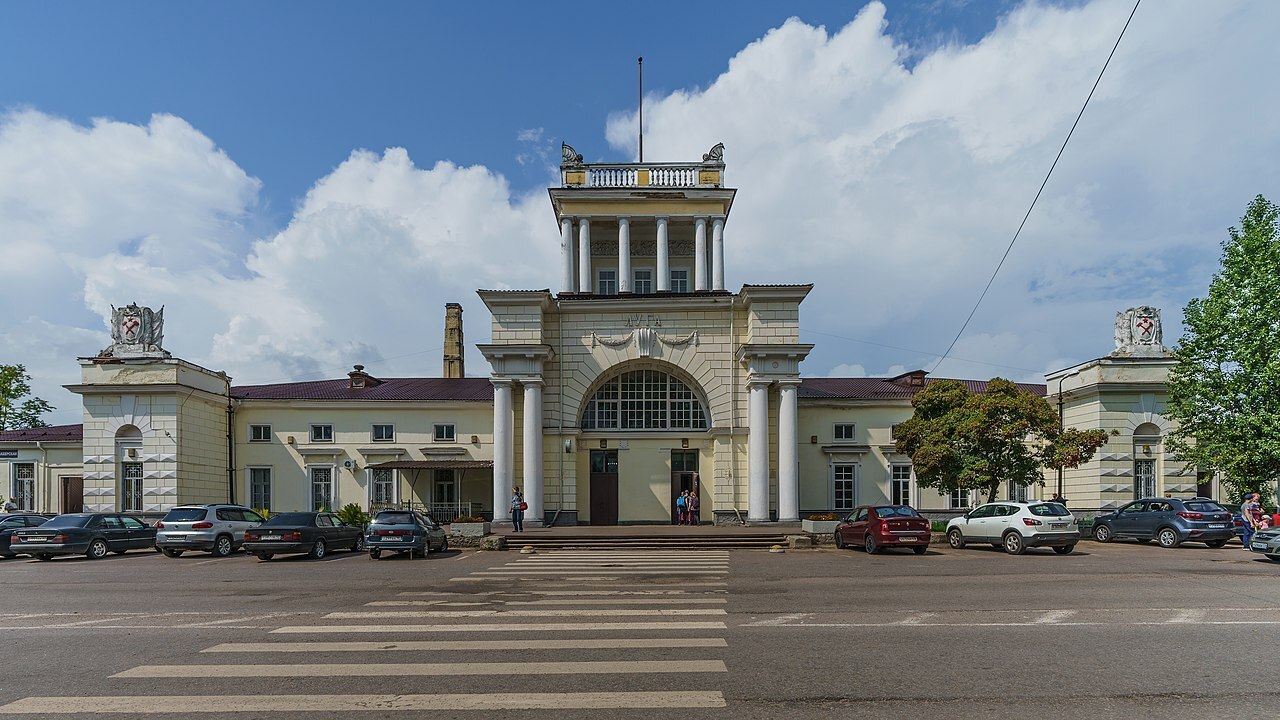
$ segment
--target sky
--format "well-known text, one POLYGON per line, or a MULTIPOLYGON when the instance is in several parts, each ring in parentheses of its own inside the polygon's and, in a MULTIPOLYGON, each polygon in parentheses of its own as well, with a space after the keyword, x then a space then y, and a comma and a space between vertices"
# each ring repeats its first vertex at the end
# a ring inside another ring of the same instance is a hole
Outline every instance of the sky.
MULTIPOLYGON (((79 399, 60 386, 78 381, 77 358, 106 348, 111 304, 165 305, 165 346, 178 357, 231 374, 237 385, 339 377, 355 362, 387 377, 439 375, 444 302, 464 303, 469 344, 488 340, 488 318, 476 288, 557 288, 559 237, 545 188, 556 182, 561 140, 593 162, 635 159, 636 55, 645 56, 645 159, 696 160, 715 142, 725 143, 726 182, 739 190, 726 233, 726 284, 813 282, 801 315, 802 340, 817 344, 802 368, 810 376, 890 375, 921 367, 947 377, 1042 380, 1044 373, 1108 353, 1115 311, 1141 304, 1163 308, 1166 342, 1176 343, 1186 300, 1205 293, 1226 234, 1256 194, 1280 198, 1280 94, 1269 92, 1280 55, 1270 31, 1280 25, 1280 3, 1178 0, 1143 3, 1007 263, 949 357, 938 364, 1019 224, 1132 7, 1130 0, 1050 1, 893 0, 881 2, 589 3, 0 3, 0 354, 0 363, 26 364, 36 393, 57 406, 49 422, 78 422, 79 399)), ((472 344, 467 372, 483 376, 488 369, 472 344)))

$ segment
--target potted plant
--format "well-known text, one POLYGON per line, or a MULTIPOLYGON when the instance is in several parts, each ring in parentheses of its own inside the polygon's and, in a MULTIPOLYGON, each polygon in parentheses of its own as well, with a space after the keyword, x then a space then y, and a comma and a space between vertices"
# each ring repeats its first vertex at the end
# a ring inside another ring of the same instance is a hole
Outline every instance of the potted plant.
POLYGON ((829 535, 834 533, 836 527, 840 520, 839 516, 833 513, 821 513, 811 515, 802 521, 802 530, 806 533, 816 535, 829 535))

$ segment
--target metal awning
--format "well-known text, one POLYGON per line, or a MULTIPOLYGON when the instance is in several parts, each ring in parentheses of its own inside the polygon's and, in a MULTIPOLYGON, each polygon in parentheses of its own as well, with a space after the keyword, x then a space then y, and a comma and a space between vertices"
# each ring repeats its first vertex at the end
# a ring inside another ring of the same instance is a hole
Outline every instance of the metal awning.
POLYGON ((453 460, 401 461, 400 460, 367 465, 368 469, 386 469, 409 470, 436 469, 489 469, 493 467, 493 461, 467 460, 453 460))

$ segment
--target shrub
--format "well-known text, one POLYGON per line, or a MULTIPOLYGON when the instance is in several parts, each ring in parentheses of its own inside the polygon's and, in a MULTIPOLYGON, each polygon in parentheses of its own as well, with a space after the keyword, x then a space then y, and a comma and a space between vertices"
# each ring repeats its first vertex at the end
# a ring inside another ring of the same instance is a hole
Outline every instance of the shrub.
POLYGON ((460 516, 455 518, 452 522, 457 523, 477 523, 484 522, 483 518, 479 516, 460 516))
POLYGON ((370 516, 356 503, 349 503, 341 508, 336 514, 341 521, 349 526, 360 527, 367 525, 370 516))
POLYGON ((818 513, 812 514, 806 518, 811 521, 833 521, 841 519, 836 514, 832 513, 818 513))
POLYGON ((265 519, 269 519, 272 515, 271 511, 265 508, 253 508, 253 511, 265 519))

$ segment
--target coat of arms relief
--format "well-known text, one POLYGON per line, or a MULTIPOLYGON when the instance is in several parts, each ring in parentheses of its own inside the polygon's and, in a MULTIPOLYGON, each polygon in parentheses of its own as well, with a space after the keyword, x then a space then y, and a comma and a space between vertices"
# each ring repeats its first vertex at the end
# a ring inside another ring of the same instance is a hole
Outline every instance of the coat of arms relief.
POLYGON ((158 311, 132 303, 130 305, 118 308, 112 305, 112 346, 99 353, 99 357, 168 357, 171 355, 162 348, 163 332, 163 306, 158 311))
POLYGON ((1148 306, 1140 306, 1116 313, 1115 325, 1115 350, 1112 355, 1146 357, 1166 355, 1169 351, 1163 344, 1163 339, 1160 309, 1148 306))

